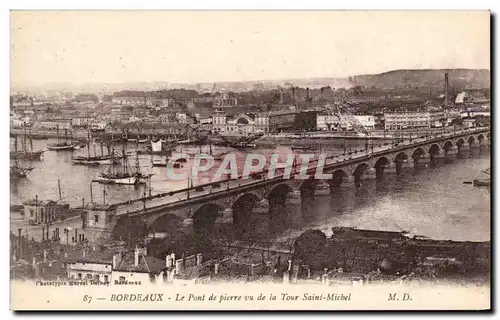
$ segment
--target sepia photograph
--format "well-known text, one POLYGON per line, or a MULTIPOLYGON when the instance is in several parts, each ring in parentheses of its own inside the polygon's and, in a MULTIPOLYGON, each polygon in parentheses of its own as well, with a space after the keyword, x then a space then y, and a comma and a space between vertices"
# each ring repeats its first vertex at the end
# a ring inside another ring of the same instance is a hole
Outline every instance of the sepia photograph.
POLYGON ((283 11, 67 10, 11 10, 10 14, 10 180, 9 249, 11 310, 489 310, 491 306, 491 134, 490 11, 283 11))

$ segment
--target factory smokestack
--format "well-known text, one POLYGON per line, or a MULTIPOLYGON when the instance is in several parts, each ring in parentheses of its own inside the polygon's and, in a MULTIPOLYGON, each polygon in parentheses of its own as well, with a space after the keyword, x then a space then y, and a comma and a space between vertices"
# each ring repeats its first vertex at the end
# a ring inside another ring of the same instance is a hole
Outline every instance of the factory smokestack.
POLYGON ((445 85, 444 92, 445 90, 444 97, 444 107, 447 108, 448 106, 448 96, 449 80, 448 78, 449 74, 447 73, 445 73, 445 85))
POLYGON ((283 89, 281 88, 279 88, 280 98, 280 104, 284 104, 283 91, 283 89))

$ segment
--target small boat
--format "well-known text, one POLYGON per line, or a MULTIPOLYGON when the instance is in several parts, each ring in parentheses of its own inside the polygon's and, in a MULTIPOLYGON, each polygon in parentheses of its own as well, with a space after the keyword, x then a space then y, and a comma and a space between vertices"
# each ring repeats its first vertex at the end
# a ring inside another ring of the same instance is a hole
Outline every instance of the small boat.
POLYGON ((166 167, 168 162, 168 159, 153 159, 152 162, 152 166, 155 167, 166 167))
POLYGON ((19 166, 16 162, 16 164, 10 167, 10 178, 13 179, 26 178, 29 173, 30 172, 35 168, 31 167, 23 167, 19 166))
POLYGON ((473 185, 479 187, 490 187, 491 185, 491 179, 474 179, 473 181, 473 185))
POLYGON ((151 175, 145 175, 138 173, 118 173, 114 174, 108 173, 102 173, 94 180, 100 183, 107 184, 135 185, 141 184, 145 184, 150 176, 151 175))
POLYGON ((52 151, 71 151, 75 150, 75 145, 71 144, 72 143, 62 142, 64 143, 59 143, 48 145, 47 148, 52 151))
POLYGON ((76 157, 72 159, 72 163, 78 165, 87 165, 91 166, 104 165, 108 165, 112 163, 114 161, 118 161, 118 159, 113 157, 112 155, 104 155, 106 156, 85 157, 82 156, 76 157))
POLYGON ((490 178, 491 173, 490 168, 487 169, 480 172, 483 174, 483 177, 473 179, 473 185, 479 187, 490 187, 491 185, 491 176, 490 178))

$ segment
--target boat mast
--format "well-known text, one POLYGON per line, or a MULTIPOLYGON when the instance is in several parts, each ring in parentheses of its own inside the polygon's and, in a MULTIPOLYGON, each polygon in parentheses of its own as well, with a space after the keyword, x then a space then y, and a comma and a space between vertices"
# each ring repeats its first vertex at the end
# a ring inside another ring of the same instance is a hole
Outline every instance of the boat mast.
POLYGON ((58 178, 58 188, 59 200, 63 199, 62 198, 61 188, 60 184, 60 180, 58 178))
POLYGON ((87 151, 88 157, 90 160, 90 131, 88 131, 87 140, 87 151))
POLYGON ((30 139, 29 137, 30 141, 30 151, 34 152, 33 151, 33 138, 31 132, 30 135, 30 139))
POLYGON ((24 153, 25 152, 27 151, 27 143, 26 128, 23 128, 24 133, 22 143, 24 153))

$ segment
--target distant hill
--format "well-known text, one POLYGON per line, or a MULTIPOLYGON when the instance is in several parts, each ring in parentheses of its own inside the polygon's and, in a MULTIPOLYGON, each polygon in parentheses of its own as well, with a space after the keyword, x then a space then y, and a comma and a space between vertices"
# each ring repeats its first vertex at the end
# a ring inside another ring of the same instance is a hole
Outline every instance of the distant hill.
POLYGON ((151 91, 182 88, 198 90, 202 88, 210 91, 215 85, 216 90, 231 91, 266 90, 292 86, 316 88, 323 86, 329 86, 335 88, 349 88, 357 85, 369 87, 373 86, 383 89, 391 89, 410 86, 415 88, 422 87, 444 88, 444 72, 449 73, 449 80, 450 86, 462 89, 477 89, 490 87, 490 71, 486 69, 403 69, 378 74, 364 75, 359 75, 348 77, 322 77, 291 79, 251 81, 224 81, 212 83, 185 84, 181 83, 172 83, 164 81, 112 83, 94 83, 82 85, 58 84, 47 84, 43 86, 24 86, 20 84, 11 84, 11 91, 41 92, 46 91, 66 91, 88 93, 112 93, 117 91, 130 90, 151 91))
POLYGON ((385 89, 392 89, 398 87, 410 86, 415 87, 444 87, 444 74, 449 73, 449 83, 451 87, 473 89, 486 88, 490 88, 490 71, 486 69, 431 69, 409 70, 405 69, 403 70, 396 70, 379 74, 367 75, 361 75, 349 77, 349 82, 355 85, 365 86, 369 87, 373 86, 385 89))

